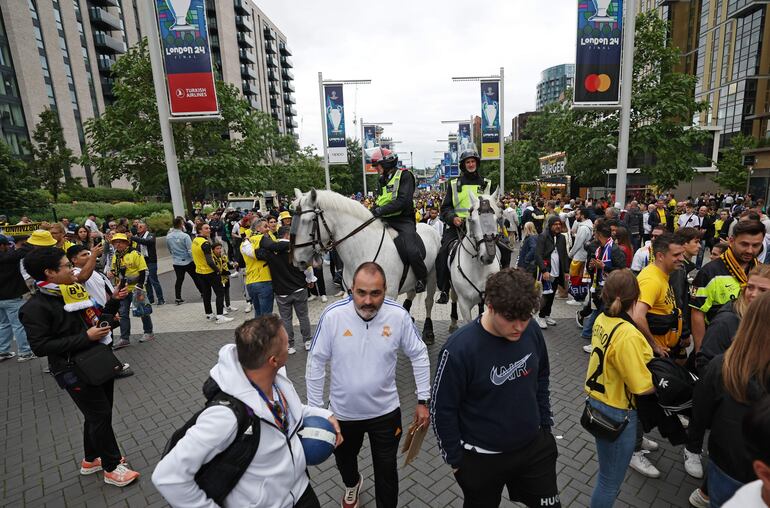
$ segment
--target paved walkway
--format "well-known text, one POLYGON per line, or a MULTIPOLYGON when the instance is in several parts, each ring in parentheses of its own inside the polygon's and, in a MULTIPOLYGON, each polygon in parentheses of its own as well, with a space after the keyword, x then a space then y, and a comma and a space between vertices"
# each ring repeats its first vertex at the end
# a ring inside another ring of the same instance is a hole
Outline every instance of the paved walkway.
MULTIPOLYGON (((132 466, 144 475, 137 484, 121 489, 102 484, 101 475, 79 476, 78 463, 82 453, 82 419, 69 398, 42 369, 45 359, 21 364, 8 361, 0 364, 2 427, 5 438, 0 446, 1 457, 0 506, 113 507, 166 506, 149 478, 170 433, 202 405, 201 386, 222 345, 233 340, 232 329, 246 317, 240 310, 233 323, 217 326, 204 321, 201 302, 195 302, 194 287, 188 279, 184 296, 191 303, 156 307, 153 316, 158 340, 120 350, 117 356, 131 364, 137 375, 116 382, 114 424, 118 439, 132 466)), ((554 431, 560 451, 557 468, 563 506, 587 506, 597 470, 594 442, 578 423, 583 399, 581 388, 587 361, 573 316, 575 310, 557 299, 554 312, 559 324, 545 331, 551 362, 551 396, 555 419, 554 431)), ((629 471, 616 506, 653 507, 688 506, 687 497, 698 483, 684 473, 680 447, 674 448, 652 434, 663 446, 649 456, 662 472, 663 479, 651 480, 629 471)), ((400 505, 411 507, 461 507, 462 497, 448 467, 441 461, 433 434, 429 433, 420 456, 412 465, 400 470, 400 505)), ((324 507, 338 506, 343 486, 331 459, 321 466, 310 468, 311 481, 324 507)), ((414 410, 414 383, 409 363, 402 358, 397 371, 404 423, 409 424, 414 410)), ((429 348, 432 364, 447 336, 448 306, 433 307, 437 342, 429 348)), ((301 396, 305 393, 304 372, 306 353, 302 349, 288 360, 288 371, 301 396)), ((373 506, 373 481, 369 447, 363 446, 361 464, 366 486, 362 494, 362 506, 373 506)), ((173 301, 172 274, 161 276, 167 300, 173 301)), ((325 305, 317 301, 310 304, 313 326, 325 305)), ((413 306, 420 327, 423 316, 420 300, 413 306)), ((133 319, 134 332, 141 332, 139 319, 133 319)), ((236 281, 233 296, 241 291, 236 281)), ((502 506, 514 506, 506 499, 502 506)))

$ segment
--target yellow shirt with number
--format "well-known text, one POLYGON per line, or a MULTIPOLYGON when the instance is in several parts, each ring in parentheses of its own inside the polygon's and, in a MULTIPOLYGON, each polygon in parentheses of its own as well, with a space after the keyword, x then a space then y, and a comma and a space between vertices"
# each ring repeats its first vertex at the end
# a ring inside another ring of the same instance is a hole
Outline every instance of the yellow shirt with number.
POLYGON ((118 271, 125 267, 125 276, 128 281, 126 287, 129 292, 133 290, 137 285, 135 281, 141 271, 146 271, 148 268, 144 257, 137 250, 128 250, 119 260, 119 254, 113 257, 112 262, 112 270, 115 276, 119 278, 122 274, 118 271), (129 281, 134 280, 134 282, 129 281))
POLYGON ((644 393, 653 387, 652 377, 646 365, 653 357, 653 351, 647 341, 634 325, 618 317, 611 317, 602 312, 596 319, 592 331, 592 351, 589 362, 584 389, 593 398, 610 406, 621 409, 628 409, 632 407, 633 394, 644 393), (607 345, 608 338, 613 329, 615 330, 607 345))
MULTIPOLYGON (((654 264, 650 264, 641 271, 637 278, 640 289, 639 301, 649 306, 648 314, 653 314, 663 316, 671 316, 676 306, 675 294, 669 283, 669 276, 654 264)), ((681 312, 679 321, 676 329, 672 329, 662 335, 653 334, 654 339, 659 345, 670 348, 678 344, 682 327, 681 312)))

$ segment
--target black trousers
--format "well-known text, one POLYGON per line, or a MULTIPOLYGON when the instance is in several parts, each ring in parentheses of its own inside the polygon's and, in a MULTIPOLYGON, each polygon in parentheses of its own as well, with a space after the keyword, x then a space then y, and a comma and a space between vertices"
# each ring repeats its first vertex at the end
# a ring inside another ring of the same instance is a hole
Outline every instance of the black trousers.
POLYGON ((408 221, 398 220, 386 221, 387 226, 392 228, 398 232, 398 236, 394 241, 399 252, 403 252, 404 257, 406 257, 407 262, 412 269, 417 280, 425 281, 427 278, 427 270, 424 260, 420 254, 418 247, 418 242, 416 230, 416 225, 414 221, 408 221))
POLYGON ((319 501, 310 484, 304 492, 294 505, 294 508, 320 508, 321 506, 319 501))
POLYGON ((314 275, 317 279, 312 289, 308 288, 308 295, 314 294, 317 296, 323 296, 327 294, 326 291, 325 281, 323 271, 323 263, 317 268, 313 266, 313 271, 314 275))
POLYGON ((202 289, 199 282, 198 277, 195 271, 195 266, 194 262, 190 262, 188 265, 173 265, 176 277, 175 284, 175 296, 176 300, 181 300, 181 291, 185 275, 185 274, 189 275, 201 295, 202 293, 202 289))
POLYGON ((84 458, 89 462, 98 457, 101 458, 103 470, 111 472, 120 464, 121 454, 112 426, 112 414, 114 381, 110 381, 98 386, 92 386, 78 381, 66 387, 67 392, 85 418, 83 432, 84 458))
POLYGON ((540 310, 539 317, 544 318, 550 316, 554 299, 555 298, 558 287, 562 285, 562 283, 564 278, 561 274, 557 277, 552 277, 551 279, 553 292, 549 294, 542 294, 542 301, 540 310))
POLYGON ((449 227, 445 228, 442 238, 441 248, 440 248, 436 262, 437 284, 440 291, 449 291, 450 287, 450 271, 447 265, 449 254, 449 250, 451 243, 455 240, 459 239, 459 230, 455 227, 449 227))
POLYGON ((208 315, 212 314, 211 297, 212 289, 215 294, 216 315, 222 315, 224 308, 224 288, 221 282, 221 276, 213 272, 208 274, 198 274, 202 287, 202 295, 205 313, 208 315))
POLYGON ((455 473, 455 477, 464 494, 463 508, 495 508, 500 505, 503 488, 507 487, 511 501, 521 502, 530 507, 549 507, 560 508, 556 472, 557 446, 554 438, 549 432, 541 431, 530 444, 513 452, 497 454, 483 454, 465 450, 459 468, 455 473))
POLYGON ((397 454, 401 433, 401 412, 399 408, 389 413, 373 419, 354 421, 343 421, 339 422, 344 441, 334 452, 336 463, 346 487, 355 487, 359 481, 358 455, 362 446, 364 435, 368 433, 369 437, 375 480, 375 498, 377 508, 396 508, 398 500, 398 487, 397 454))

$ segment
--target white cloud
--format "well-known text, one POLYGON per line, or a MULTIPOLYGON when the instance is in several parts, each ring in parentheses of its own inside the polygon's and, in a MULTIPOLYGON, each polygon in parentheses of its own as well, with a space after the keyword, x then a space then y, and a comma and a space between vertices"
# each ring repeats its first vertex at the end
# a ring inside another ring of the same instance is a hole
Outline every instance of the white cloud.
POLYGON ((447 149, 437 139, 445 139, 452 126, 442 125, 440 121, 466 118, 479 113, 479 84, 451 82, 452 76, 497 74, 502 65, 505 69, 505 132, 509 134, 512 116, 535 108, 535 90, 541 71, 550 66, 574 62, 577 3, 573 0, 492 0, 485 2, 398 0, 376 3, 345 0, 327 3, 314 0, 257 0, 258 5, 286 36, 293 54, 300 143, 320 147, 322 143, 318 72, 322 71, 325 79, 372 79, 371 85, 345 85, 346 126, 348 137, 360 137, 353 125, 353 111, 365 120, 394 122, 384 133, 402 142, 397 151, 413 152, 415 167, 422 167, 440 155, 433 152, 447 149))

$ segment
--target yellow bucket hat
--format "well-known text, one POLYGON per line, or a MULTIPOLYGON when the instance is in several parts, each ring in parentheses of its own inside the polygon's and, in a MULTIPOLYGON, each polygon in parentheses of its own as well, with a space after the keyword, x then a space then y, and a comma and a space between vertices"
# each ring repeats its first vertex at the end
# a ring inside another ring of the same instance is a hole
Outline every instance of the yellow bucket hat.
POLYGON ((48 247, 56 245, 56 240, 52 236, 50 232, 46 230, 39 229, 34 231, 30 236, 27 241, 30 245, 48 247))

